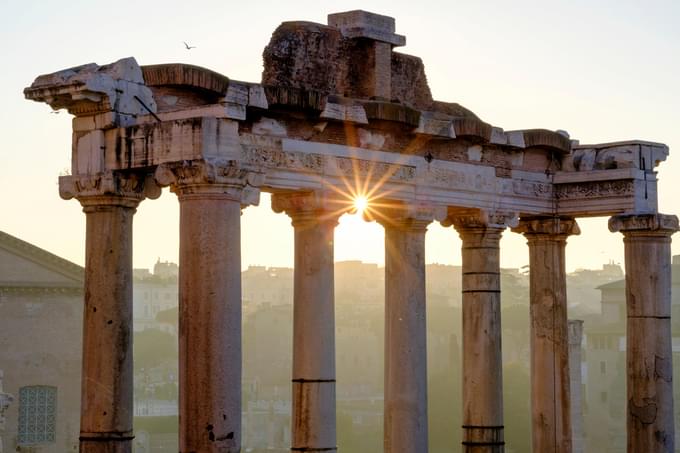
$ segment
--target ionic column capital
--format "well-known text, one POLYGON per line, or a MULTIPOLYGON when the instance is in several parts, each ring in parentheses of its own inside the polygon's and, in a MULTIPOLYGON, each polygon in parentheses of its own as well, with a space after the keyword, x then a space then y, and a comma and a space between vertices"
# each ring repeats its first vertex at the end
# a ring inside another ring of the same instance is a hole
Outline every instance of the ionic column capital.
POLYGON ((272 210, 277 213, 285 213, 291 217, 293 226, 300 226, 307 224, 328 223, 334 227, 338 224, 338 220, 341 215, 352 210, 353 206, 351 202, 347 201, 342 201, 323 191, 307 191, 303 192, 289 192, 272 194, 271 201, 272 210))
POLYGON ((580 229, 575 219, 568 217, 527 217, 521 218, 517 226, 512 228, 512 232, 524 234, 529 241, 536 240, 560 240, 564 241, 569 235, 580 235, 580 229))
POLYGON ((449 207, 447 211, 447 217, 440 223, 445 227, 452 226, 459 232, 463 230, 494 229, 503 230, 508 227, 516 227, 519 222, 519 213, 515 212, 499 211, 492 211, 480 209, 462 209, 449 207))
POLYGON ((608 225, 610 232, 622 232, 624 236, 637 235, 669 237, 680 229, 678 217, 674 215, 657 214, 643 214, 642 215, 628 214, 614 216, 609 219, 608 225))
POLYGON ((172 192, 177 193, 179 200, 190 199, 205 199, 214 198, 227 199, 239 202, 242 206, 257 205, 259 201, 260 187, 264 181, 264 174, 251 168, 242 166, 239 162, 231 160, 211 159, 203 159, 160 164, 157 168, 154 176, 159 186, 170 186, 172 192))
POLYGON ((159 188, 148 174, 134 173, 126 173, 109 171, 92 175, 71 175, 59 177, 59 191, 62 198, 68 200, 74 198, 78 199, 86 212, 92 209, 105 206, 119 206, 131 208, 136 208, 144 198, 154 199, 159 197, 161 192, 159 188))
POLYGON ((364 211, 364 218, 369 221, 376 221, 386 228, 395 228, 405 230, 420 231, 424 231, 431 222, 436 221, 442 221, 446 216, 447 211, 446 207, 433 205, 416 201, 410 202, 389 200, 372 202, 370 208, 364 211))

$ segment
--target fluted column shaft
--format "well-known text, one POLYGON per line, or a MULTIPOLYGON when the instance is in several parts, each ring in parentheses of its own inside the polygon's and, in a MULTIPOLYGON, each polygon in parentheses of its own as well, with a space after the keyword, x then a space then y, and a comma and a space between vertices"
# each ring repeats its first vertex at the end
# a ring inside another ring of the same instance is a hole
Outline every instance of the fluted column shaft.
POLYGON ((500 262, 500 251, 499 244, 503 229, 483 226, 471 226, 461 222, 453 222, 462 240, 462 248, 463 370, 463 451, 473 453, 499 453, 504 451, 503 405, 501 327, 500 262))
POLYGON ((292 440, 291 451, 310 452, 335 452, 337 443, 336 436, 336 389, 334 292, 334 229, 337 224, 338 214, 329 213, 322 200, 313 193, 293 194, 275 194, 271 202, 275 211, 285 211, 292 219, 295 241, 293 346, 292 383, 292 440))
POLYGON ((425 234, 428 221, 407 218, 403 219, 392 219, 383 223, 385 230, 385 346, 384 453, 426 453, 428 448, 427 397, 426 300, 425 275, 425 234))
POLYGON ((84 290, 83 345, 81 392, 80 453, 130 453, 132 449, 133 429, 133 383, 132 230, 133 216, 139 203, 144 197, 145 176, 125 175, 110 172, 91 176, 85 175, 60 177, 60 194, 64 199, 78 198, 86 215, 86 246, 84 290))
POLYGON ((531 361, 532 446, 534 452, 557 453, 572 453, 572 440, 570 406, 569 340, 568 331, 565 255, 566 241, 569 235, 579 233, 578 227, 573 219, 554 218, 540 218, 538 219, 523 219, 515 230, 524 234, 528 241, 530 268, 530 309, 531 327, 530 331, 531 361))
POLYGON ((669 453, 675 451, 674 418, 671 317, 671 235, 679 229, 677 216, 653 215, 631 215, 612 217, 609 224, 611 231, 621 231, 624 236, 627 312, 627 452, 632 453, 669 453))

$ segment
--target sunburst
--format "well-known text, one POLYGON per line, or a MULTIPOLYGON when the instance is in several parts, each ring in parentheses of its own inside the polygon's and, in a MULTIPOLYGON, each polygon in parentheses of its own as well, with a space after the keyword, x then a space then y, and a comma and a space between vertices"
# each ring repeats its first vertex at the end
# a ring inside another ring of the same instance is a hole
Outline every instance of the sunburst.
POLYGON ((335 193, 334 202, 336 209, 332 212, 325 213, 330 218, 347 213, 352 214, 358 214, 366 220, 371 221, 377 220, 386 223, 391 223, 391 219, 381 213, 383 209, 394 205, 388 201, 395 190, 386 187, 387 183, 403 165, 408 163, 423 148, 427 145, 427 141, 418 136, 409 142, 402 153, 388 165, 384 162, 376 161, 365 155, 359 142, 356 125, 348 122, 344 124, 346 144, 349 148, 351 171, 339 177, 341 184, 329 184, 325 177, 318 177, 319 185, 335 193))

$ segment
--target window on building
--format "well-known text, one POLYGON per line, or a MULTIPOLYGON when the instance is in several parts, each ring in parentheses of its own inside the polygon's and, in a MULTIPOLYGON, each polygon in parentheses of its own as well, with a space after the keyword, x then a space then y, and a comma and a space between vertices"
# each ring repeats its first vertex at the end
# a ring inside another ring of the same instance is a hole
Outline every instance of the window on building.
POLYGON ((29 386, 20 388, 19 398, 18 444, 25 445, 55 442, 56 432, 56 416, 57 388, 49 386, 29 386))
POLYGON ((606 362, 602 361, 600 363, 600 368, 601 374, 606 374, 606 362))
POLYGON ((608 397, 607 392, 601 392, 600 396, 601 402, 602 403, 606 403, 608 397))

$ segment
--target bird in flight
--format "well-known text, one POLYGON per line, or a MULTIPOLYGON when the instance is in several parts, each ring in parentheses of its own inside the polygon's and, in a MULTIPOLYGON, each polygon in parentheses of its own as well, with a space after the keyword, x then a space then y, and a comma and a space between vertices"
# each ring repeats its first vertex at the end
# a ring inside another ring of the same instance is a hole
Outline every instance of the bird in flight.
POLYGON ((191 46, 186 43, 186 42, 183 42, 184 46, 185 46, 186 50, 190 50, 192 49, 197 47, 195 46, 191 46))
POLYGON ((58 114, 61 112, 58 110, 51 110, 50 113, 53 114, 58 114))

